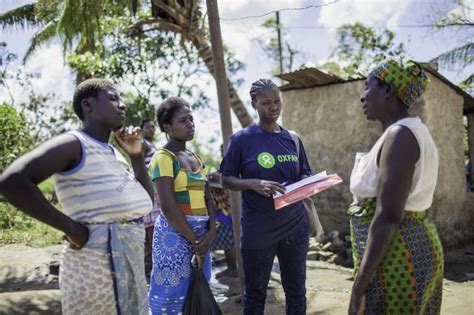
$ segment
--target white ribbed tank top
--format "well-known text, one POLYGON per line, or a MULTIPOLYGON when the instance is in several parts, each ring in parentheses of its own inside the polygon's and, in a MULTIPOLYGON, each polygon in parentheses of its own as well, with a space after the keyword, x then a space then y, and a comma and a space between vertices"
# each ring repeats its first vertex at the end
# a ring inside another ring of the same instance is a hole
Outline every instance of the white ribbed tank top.
POLYGON ((350 182, 350 189, 356 200, 363 198, 376 197, 377 193, 377 180, 379 169, 377 165, 377 157, 380 150, 390 129, 396 126, 403 126, 408 128, 414 135, 418 143, 420 150, 420 157, 416 164, 412 184, 406 204, 405 210, 414 211, 423 211, 427 209, 432 205, 433 197, 437 180, 439 163, 438 151, 436 146, 427 127, 422 122, 419 117, 410 117, 399 120, 388 128, 378 140, 368 153, 357 153, 356 155, 354 167, 352 171, 350 182))
POLYGON ((101 142, 80 131, 68 132, 78 139, 82 148, 82 158, 79 164, 74 169, 64 172, 55 174, 53 178, 58 199, 66 214, 75 220, 83 222, 103 222, 129 220, 138 218, 149 213, 152 208, 152 202, 146 191, 132 173, 128 171, 128 165, 124 157, 108 143, 101 142))

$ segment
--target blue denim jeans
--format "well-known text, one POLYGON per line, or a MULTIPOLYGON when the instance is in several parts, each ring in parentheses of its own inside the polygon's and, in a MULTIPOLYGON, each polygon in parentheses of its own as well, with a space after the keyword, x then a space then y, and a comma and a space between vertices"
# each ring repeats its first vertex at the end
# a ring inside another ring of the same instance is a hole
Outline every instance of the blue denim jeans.
POLYGON ((306 277, 306 262, 309 239, 309 234, 307 222, 302 222, 292 233, 283 239, 267 247, 258 249, 242 249, 243 265, 245 278, 244 289, 244 308, 243 313, 246 315, 263 315, 267 293, 267 289, 275 256, 277 256, 279 262, 281 275, 281 281, 284 289, 286 300, 286 314, 306 314, 306 289, 305 285, 306 277))

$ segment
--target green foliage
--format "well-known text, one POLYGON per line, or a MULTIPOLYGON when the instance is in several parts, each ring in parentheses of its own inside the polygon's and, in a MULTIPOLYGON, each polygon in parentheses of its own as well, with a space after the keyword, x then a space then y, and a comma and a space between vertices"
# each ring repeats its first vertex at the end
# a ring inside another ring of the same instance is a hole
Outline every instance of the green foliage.
POLYGON ((3 28, 10 27, 15 27, 24 28, 32 26, 43 26, 33 36, 30 44, 24 57, 23 62, 26 62, 37 49, 55 36, 58 23, 58 18, 57 18, 60 7, 60 0, 38 0, 36 3, 24 5, 4 13, 0 15, 0 24, 3 28))
MULTIPOLYGON (((106 0, 101 1, 89 0, 37 0, 34 7, 30 7, 29 14, 33 14, 38 24, 44 27, 36 33, 25 57, 25 61, 36 49, 56 36, 61 38, 65 54, 70 54, 67 59, 69 64, 77 74, 76 82, 95 76, 105 77, 134 89, 134 97, 138 99, 139 104, 152 102, 170 93, 187 98, 196 108, 207 104, 209 100, 202 91, 196 89, 197 84, 190 81, 203 80, 198 75, 213 69, 212 60, 206 59, 205 65, 202 58, 210 48, 205 17, 201 11, 201 4, 190 1, 150 1, 106 0)), ((249 116, 244 105, 237 96, 233 96, 232 107, 237 114, 240 121, 248 124, 249 116)), ((235 60, 231 54, 226 53, 229 73, 233 74, 243 68, 243 64, 235 60)), ((0 20, 0 24, 4 27, 10 26, 25 27, 20 22, 10 23, 0 20)), ((239 84, 243 81, 231 76, 230 81, 234 84, 239 84)), ((16 12, 10 11, 13 16, 16 12)))
POLYGON ((437 57, 431 61, 436 62, 443 66, 458 65, 464 67, 474 62, 474 42, 469 42, 444 53, 437 57))
POLYGON ((143 119, 148 119, 155 120, 155 114, 156 110, 154 105, 146 98, 129 92, 126 92, 121 95, 123 101, 127 107, 127 112, 126 119, 124 123, 125 126, 131 125, 135 126, 139 126, 143 119))
POLYGON ((0 229, 26 229, 31 228, 34 222, 34 219, 26 215, 22 212, 11 206, 7 203, 3 202, 0 202, 0 229))
POLYGON ((341 78, 348 78, 349 75, 346 71, 346 69, 341 67, 339 62, 332 61, 328 61, 323 64, 317 67, 327 72, 328 73, 335 75, 341 78))
POLYGON ((37 0, 35 3, 34 12, 35 18, 43 25, 50 21, 57 20, 59 15, 60 8, 63 0, 37 0))
MULTIPOLYGON (((35 247, 42 247, 60 243, 63 233, 35 219, 28 216, 14 207, 5 202, 0 201, 0 244, 19 243, 35 247)), ((51 177, 40 184, 39 187, 43 194, 44 194, 48 201, 52 202, 57 208, 61 210, 61 207, 57 204, 57 200, 55 195, 53 182, 51 177)))
POLYGON ((49 226, 27 216, 5 202, 0 202, 0 244, 20 243, 34 247, 42 247, 60 243, 62 238, 63 233, 49 226))
POLYGON ((472 74, 471 74, 459 84, 460 88, 464 90, 471 95, 474 96, 474 73, 472 74))
POLYGON ((103 14, 102 1, 92 0, 83 0, 79 1, 75 0, 65 0, 61 8, 59 20, 57 24, 58 35, 60 35, 66 48, 71 48, 75 39, 77 39, 78 32, 81 34, 79 46, 84 45, 86 40, 87 41, 95 42, 98 38, 98 20, 103 14))
POLYGON ((7 244, 18 243, 37 248, 41 247, 45 247, 53 245, 61 244, 62 238, 64 234, 57 230, 38 221, 35 221, 32 227, 27 229, 9 229, 0 231, 0 244, 7 244))
POLYGON ((444 14, 434 22, 433 27, 437 28, 454 27, 458 27, 473 26, 473 17, 472 13, 474 9, 471 5, 470 7, 467 0, 456 0, 457 6, 452 10, 444 14))
POLYGON ((71 101, 62 101, 57 99, 54 93, 50 93, 46 95, 37 95, 34 90, 29 90, 28 99, 20 104, 19 107, 25 115, 33 144, 39 144, 53 137, 72 129, 75 129, 82 124, 73 111, 71 101))
POLYGON ((470 160, 469 143, 468 132, 469 134, 468 127, 468 123, 467 118, 465 115, 463 118, 463 140, 464 154, 465 162, 469 161, 470 160))
POLYGON ((54 21, 47 22, 44 27, 39 30, 35 33, 31 39, 30 45, 27 49, 23 58, 23 63, 25 63, 33 54, 36 50, 55 36, 56 32, 57 24, 57 20, 52 20, 54 21))
POLYGON ((128 28, 131 22, 129 17, 104 17, 102 21, 103 25, 102 30, 107 33, 108 41, 98 46, 95 50, 82 53, 69 53, 68 62, 71 67, 86 77, 106 77, 118 84, 130 87, 129 91, 122 96, 126 102, 128 119, 132 122, 138 122, 145 117, 152 118, 154 114, 153 100, 162 100, 172 94, 187 98, 195 108, 205 106, 208 102, 208 98, 197 89, 197 85, 189 82, 191 77, 199 72, 203 72, 201 59, 191 45, 185 43, 185 50, 180 46, 175 45, 175 37, 158 31, 151 31, 146 33, 132 35, 128 33, 128 28))
POLYGON ((243 78, 238 77, 237 74, 241 71, 245 69, 245 63, 242 62, 235 57, 235 54, 228 46, 224 45, 224 55, 226 67, 226 70, 229 77, 228 78, 233 84, 237 86, 241 86, 244 82, 243 78))
POLYGON ((276 17, 272 16, 264 20, 261 26, 268 31, 263 36, 259 36, 256 40, 260 45, 267 56, 270 60, 274 60, 275 66, 273 73, 278 74, 286 72, 291 72, 293 68, 295 56, 300 53, 292 47, 289 42, 284 28, 282 24, 278 25, 276 17), (283 69, 280 69, 279 61, 280 57, 277 32, 279 27, 280 31, 280 34, 282 50, 282 63, 283 69))
MULTIPOLYGON (((156 107, 164 98, 176 95, 187 99, 193 109, 204 108, 209 105, 209 99, 196 83, 203 73, 207 72, 204 64, 195 47, 189 42, 182 42, 176 46, 176 36, 159 30, 130 31, 131 17, 125 14, 114 16, 104 16, 101 20, 101 32, 108 40, 98 45, 95 50, 82 53, 68 53, 68 63, 71 68, 87 77, 105 77, 122 86, 128 87, 127 92, 121 95, 127 107, 127 124, 138 125, 143 118, 154 119, 156 107)), ((234 55, 229 49, 225 48, 225 55, 228 73, 235 74, 244 68, 244 64, 235 59, 234 55)), ((233 75, 231 81, 239 86, 243 81, 233 75)), ((139 14, 147 14, 147 12, 139 12, 139 14)))
POLYGON ((336 58, 336 62, 331 62, 321 65, 321 68, 334 74, 342 76, 345 79, 354 79, 367 76, 371 69, 379 63, 386 57, 391 57, 396 58, 404 55, 405 51, 403 43, 395 44, 394 41, 395 33, 386 28, 378 32, 373 28, 358 22, 350 24, 345 24, 337 29, 338 45, 332 55, 336 58))
MULTIPOLYGON (((18 57, 14 54, 10 52, 5 48, 0 56, 0 86, 4 87, 10 97, 9 105, 20 113, 24 117, 29 133, 29 141, 34 145, 49 139, 54 136, 64 132, 80 125, 79 120, 74 113, 70 102, 62 101, 57 99, 55 93, 49 93, 45 95, 36 93, 32 86, 32 81, 41 77, 39 74, 26 72, 20 67, 14 71, 9 69, 9 65, 14 62, 18 57), (15 94, 23 96, 20 98, 14 97, 13 92, 16 87, 15 94)), ((7 47, 7 43, 0 43, 5 47, 7 47)))
MULTIPOLYGON (((458 6, 453 10, 441 16, 432 26, 437 29, 450 28, 454 28, 458 29, 459 37, 461 45, 438 56, 431 60, 433 62, 439 63, 440 66, 448 69, 461 71, 463 69, 474 64, 474 43, 472 39, 474 35, 474 8, 468 5, 466 1, 458 0, 458 6)), ((458 85, 463 89, 472 95, 474 95, 474 73, 469 73, 465 79, 464 77, 458 85)))
POLYGON ((0 25, 4 28, 7 26, 32 26, 37 24, 37 20, 34 13, 35 9, 35 4, 26 4, 26 5, 19 7, 4 13, 0 15, 0 25))
POLYGON ((197 154, 205 161, 206 167, 208 171, 213 171, 217 170, 219 166, 222 159, 222 154, 219 152, 213 152, 212 147, 217 140, 216 138, 211 138, 209 142, 205 145, 201 143, 195 138, 189 143, 190 147, 190 150, 197 154))
POLYGON ((55 194, 55 190, 54 185, 52 178, 50 178, 40 183, 38 187, 49 201, 52 201, 56 199, 54 195, 55 194))
POLYGON ((0 104, 0 172, 1 172, 16 159, 29 150, 31 144, 25 117, 10 106, 6 104, 0 104))

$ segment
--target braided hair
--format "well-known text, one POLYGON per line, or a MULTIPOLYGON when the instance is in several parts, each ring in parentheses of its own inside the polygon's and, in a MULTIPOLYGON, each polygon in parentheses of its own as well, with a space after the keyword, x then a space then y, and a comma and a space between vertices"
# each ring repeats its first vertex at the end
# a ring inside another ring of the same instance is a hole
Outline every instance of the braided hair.
POLYGON ((252 106, 255 106, 256 100, 257 102, 257 97, 260 92, 265 89, 272 89, 274 88, 278 90, 278 87, 272 80, 268 79, 260 79, 257 81, 253 82, 250 90, 250 94, 252 106))

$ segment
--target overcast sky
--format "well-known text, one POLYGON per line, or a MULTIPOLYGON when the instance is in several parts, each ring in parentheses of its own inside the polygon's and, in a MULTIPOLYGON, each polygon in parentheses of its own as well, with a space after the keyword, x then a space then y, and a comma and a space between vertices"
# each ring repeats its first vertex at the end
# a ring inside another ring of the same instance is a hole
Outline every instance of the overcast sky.
MULTIPOLYGON (((231 19, 264 14, 276 10, 306 7, 312 5, 328 4, 323 7, 280 11, 281 22, 287 33, 287 38, 293 48, 300 52, 296 60, 296 67, 300 64, 313 65, 327 60, 336 46, 336 27, 345 23, 359 21, 369 26, 386 27, 397 33, 395 42, 402 42, 406 44, 407 57, 419 61, 428 61, 443 52, 460 45, 464 36, 455 30, 435 31, 426 27, 402 27, 409 25, 429 25, 439 13, 455 9, 457 4, 452 0, 433 1, 419 0, 394 1, 388 0, 373 1, 363 0, 286 1, 280 0, 218 0, 219 5, 223 40, 234 52, 239 60, 245 62, 246 70, 239 75, 245 80, 238 92, 245 104, 249 105, 248 91, 252 82, 260 78, 271 77, 271 71, 276 63, 265 56, 255 38, 262 34, 261 24, 266 17, 235 20, 231 19)), ((73 79, 63 61, 62 50, 58 42, 53 42, 36 53, 26 65, 26 71, 42 73, 41 79, 34 82, 35 90, 45 93, 53 90, 66 99, 71 98, 73 90, 73 79)), ((12 30, 0 30, 0 41, 7 41, 9 50, 18 54, 21 59, 35 30, 31 29, 25 30, 16 29, 12 30)), ((19 0, 1 0, 0 12, 4 12, 16 7, 33 1, 19 0)), ((209 120, 215 120, 212 125, 219 126, 218 115, 203 112, 203 117, 197 127, 198 131, 209 125, 209 120)), ((217 108, 217 98, 214 84, 203 84, 202 88, 211 99, 211 106, 217 108)), ((441 68, 441 73, 457 84, 465 75, 459 71, 448 71, 441 68)), ((5 91, 0 91, 0 100, 6 97, 5 91)))

